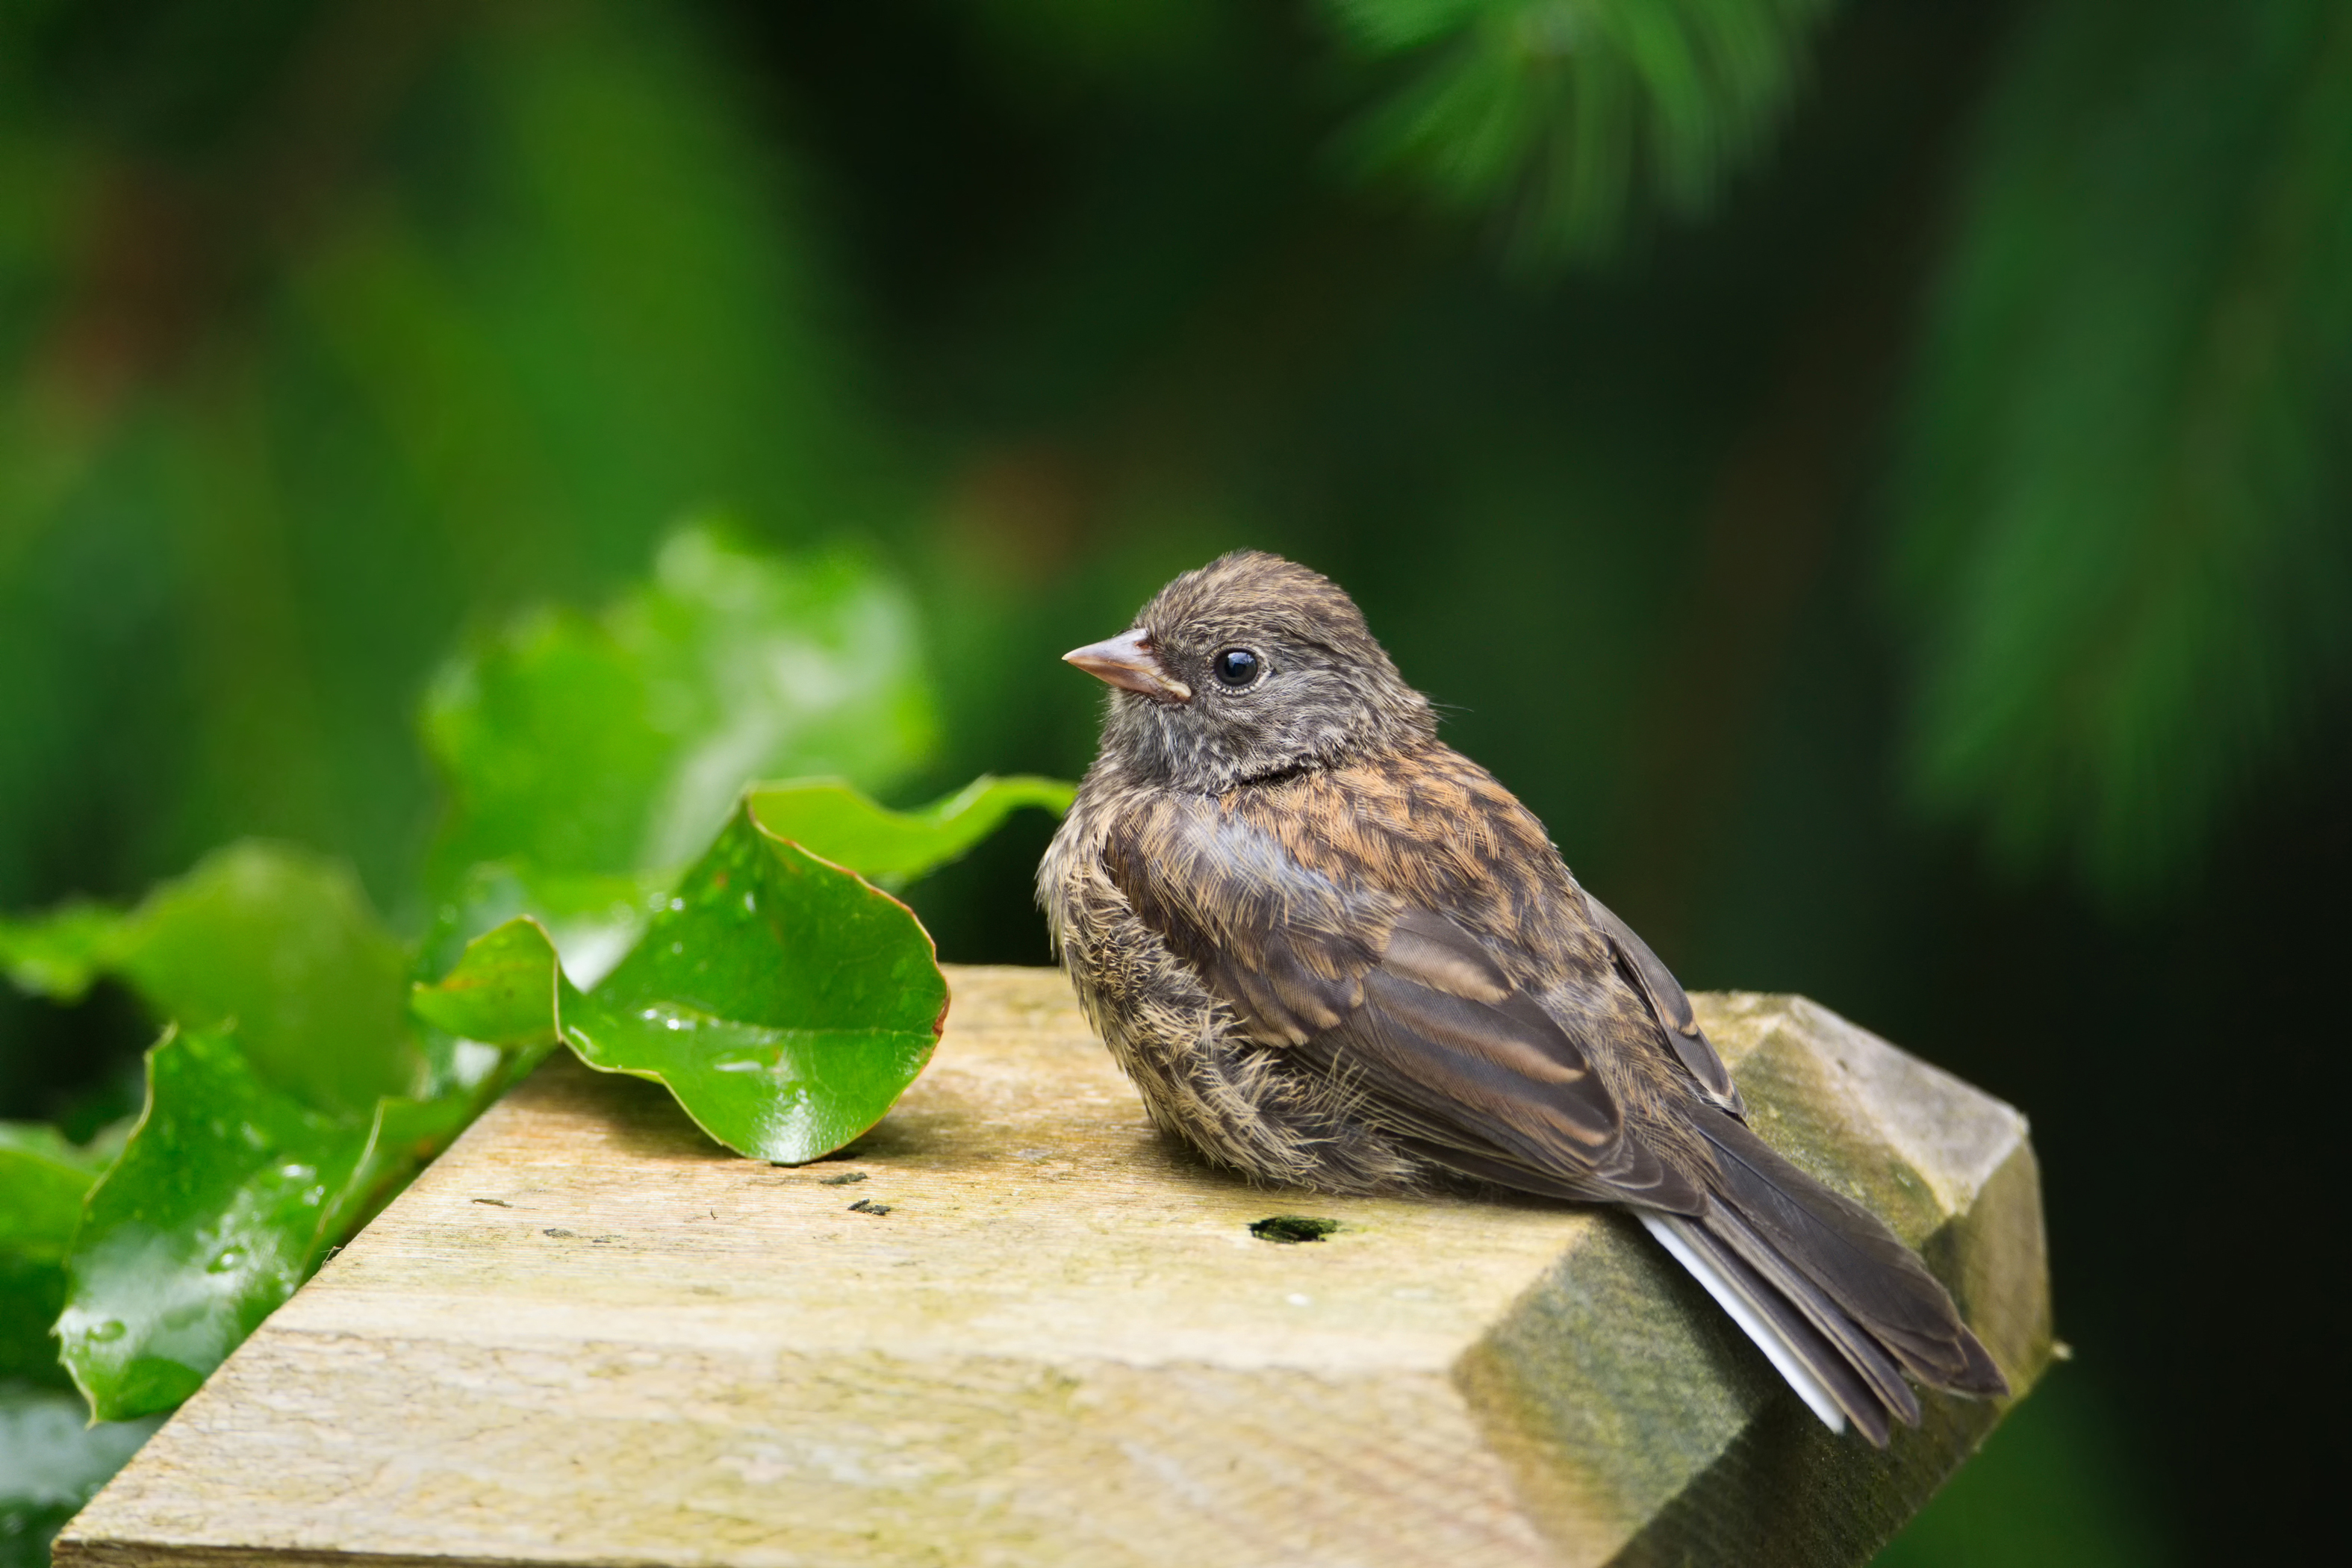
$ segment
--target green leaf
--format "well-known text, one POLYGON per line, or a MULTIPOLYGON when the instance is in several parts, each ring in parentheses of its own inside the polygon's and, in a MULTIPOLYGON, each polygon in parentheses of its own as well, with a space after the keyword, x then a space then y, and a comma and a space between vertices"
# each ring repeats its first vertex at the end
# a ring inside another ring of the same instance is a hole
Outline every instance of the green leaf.
POLYGON ((780 1163, 804 1163, 845 1145, 877 1122, 930 1058, 949 997, 929 939, 909 910, 859 879, 774 837, 744 807, 680 885, 632 953, 591 996, 568 1002, 562 1034, 583 1060, 601 1070, 625 1072, 666 1084, 703 1130, 738 1152, 780 1163))
POLYGON ((103 1420, 168 1409, 188 1394, 350 1235, 553 1043, 551 1034, 534 1048, 492 1054, 448 1092, 431 1100, 381 1098, 365 1116, 323 1114, 269 1079, 242 1052, 240 1030, 173 1031, 147 1054, 147 1106, 115 1164, 88 1192, 66 1265, 66 1300, 58 1322, 64 1365, 103 1420))
POLYGON ((211 1370, 299 1284, 313 1264, 330 1201, 349 1184, 363 1149, 363 1126, 322 1114, 264 1079, 240 1052, 233 1031, 173 1031, 147 1053, 148 1107, 119 1161, 89 1193, 68 1265, 67 1305, 58 1321, 64 1363, 100 1419, 119 1419, 170 1408, 194 1392, 211 1370))
POLYGON ((215 853, 183 879, 158 886, 124 924, 119 966, 160 1019, 201 1031, 236 1023, 241 1055, 271 1086, 294 1094, 304 1105, 328 1113, 366 1114, 378 1098, 413 1089, 420 1065, 403 1015, 405 955, 373 914, 348 868, 292 847, 247 841, 215 853))
POLYGON ((471 942, 451 972, 436 984, 418 983, 412 990, 411 1009, 419 1018, 454 1036, 504 1047, 551 1046, 560 1037, 562 970, 551 937, 537 921, 525 917, 513 919, 471 942))
POLYGON ((58 1383, 65 1382, 51 1329, 65 1300, 65 1259, 80 1217, 83 1198, 103 1167, 104 1154, 69 1143, 52 1128, 34 1124, 0 1123, 0 1377, 58 1383))
POLYGON ((739 1152, 788 1163, 810 1161, 850 1142, 881 1118, 930 1058, 948 999, 929 939, 908 910, 856 877, 776 837, 744 807, 675 891, 628 958, 595 991, 585 994, 564 979, 546 934, 534 921, 518 919, 476 940, 447 978, 415 989, 411 1005, 420 1017, 456 1035, 511 1047, 540 1047, 560 1035, 589 1066, 663 1082, 701 1128, 739 1152))
POLYGON ((902 812, 882 808, 847 782, 836 779, 799 780, 753 785, 747 795, 751 814, 770 833, 884 886, 900 887, 963 855, 995 829, 1013 810, 1034 805, 1060 816, 1076 795, 1074 784, 1041 777, 982 775, 957 793, 915 811, 902 812))
POLYGON ((435 854, 435 885, 446 890, 445 928, 468 937, 515 912, 466 906, 467 870, 484 862, 507 862, 530 893, 548 890, 551 879, 627 879, 681 867, 712 837, 750 779, 780 773, 837 773, 871 785, 902 773, 927 753, 934 725, 916 663, 913 612, 902 595, 874 574, 845 560, 787 563, 726 546, 706 530, 677 535, 659 552, 654 583, 594 617, 542 613, 447 670, 431 693, 425 714, 425 740, 450 793, 451 811, 435 854))
POLYGON ((149 1054, 147 1106, 110 1171, 104 1150, 76 1150, 46 1129, 0 1128, 0 1373, 57 1377, 61 1363, 103 1416, 142 1414, 174 1405, 303 1279, 320 1258, 471 1118, 520 1059, 435 1036, 434 1100, 404 1099, 425 1064, 404 1009, 405 960, 342 867, 293 848, 246 842, 210 857, 184 878, 159 886, 131 915, 101 917, 86 906, 13 927, 51 992, 72 994, 105 971, 122 974, 154 1013, 180 1026, 149 1054))
POLYGON ((0 969, 19 990, 65 1003, 77 1002, 100 975, 112 967, 122 939, 123 918, 120 910, 91 902, 76 900, 41 915, 15 920, 0 920, 0 969))
POLYGON ((160 884, 128 915, 89 903, 72 903, 43 915, 0 923, 0 961, 19 987, 63 1001, 77 1000, 100 975, 116 974, 130 984, 156 1020, 202 1030, 236 1022, 244 1054, 272 1083, 326 1112, 365 1113, 377 1098, 414 1089, 420 1066, 401 1007, 407 960, 343 865, 299 847, 248 839, 211 854, 183 878, 160 884))
POLYGON ((86 1405, 77 1395, 0 1383, 0 1568, 47 1568, 49 1541, 131 1458, 160 1425, 162 1417, 90 1425, 86 1405))
POLYGON ((1358 53, 1375 61, 1404 57, 1401 84, 1353 128, 1351 155, 1364 174, 1395 176, 1448 209, 1494 215, 1520 260, 1595 256, 1609 249, 1638 205, 1652 201, 1682 216, 1703 211, 1728 169, 1760 142, 1782 115, 1802 68, 1807 44, 1834 0, 1325 0, 1335 28, 1358 53))
POLYGON ((677 868, 631 874, 568 874, 547 871, 518 859, 478 863, 460 876, 436 912, 419 967, 425 974, 446 973, 460 959, 470 941, 509 921, 526 916, 537 921, 562 957, 566 970, 581 984, 593 984, 625 955, 668 896, 677 868))

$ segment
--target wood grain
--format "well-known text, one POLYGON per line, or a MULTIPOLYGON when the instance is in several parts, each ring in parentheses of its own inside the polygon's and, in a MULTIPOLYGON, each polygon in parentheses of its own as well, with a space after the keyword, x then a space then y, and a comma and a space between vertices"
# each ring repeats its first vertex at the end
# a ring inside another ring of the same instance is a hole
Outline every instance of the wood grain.
MULTIPOLYGON (((495 1109, 252 1338, 58 1540, 58 1565, 231 1563, 1084 1565, 1486 1564, 1863 1562, 1991 1428, 1999 1406, 1930 1395, 1928 1424, 1883 1454, 1822 1430, 1697 1289, 1622 1216, 1517 1201, 1343 1199, 1252 1187, 1203 1168, 1155 1135, 1051 970, 954 969, 950 1025, 933 1065, 886 1121, 841 1157, 794 1170, 740 1159, 703 1139, 658 1089, 554 1059, 495 1109), (1286 1247, 1253 1237, 1251 1222, 1289 1212, 1339 1220, 1328 1241, 1286 1247)), ((1696 999, 1766 1137, 1921 1243, 2021 1393, 2043 1369, 2051 1341, 2037 1177, 2018 1113, 1801 999, 1740 994, 1696 999)))

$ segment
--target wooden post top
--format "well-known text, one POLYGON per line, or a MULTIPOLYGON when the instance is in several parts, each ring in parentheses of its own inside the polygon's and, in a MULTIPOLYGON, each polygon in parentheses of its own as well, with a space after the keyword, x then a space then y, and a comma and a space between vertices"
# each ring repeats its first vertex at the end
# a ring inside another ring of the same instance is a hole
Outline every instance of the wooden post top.
MULTIPOLYGON (((659 1089, 556 1058, 494 1109, 250 1340, 58 1539, 58 1568, 235 1562, 815 1565, 1367 1565, 1864 1562, 1990 1430, 2001 1406, 1928 1394, 1927 1424, 1882 1453, 1822 1428, 1698 1289, 1623 1215, 1511 1199, 1358 1199, 1255 1187, 1206 1168, 1155 1133, 1053 970, 952 968, 950 1025, 933 1063, 887 1121, 841 1156, 795 1170, 740 1159, 704 1139, 659 1089), (1283 1215, 1338 1221, 1325 1240, 1283 1245, 1251 1226, 1283 1215)), ((2046 1364, 2051 1336, 2037 1175, 2021 1116, 1803 999, 1734 994, 1695 998, 1763 1134, 1811 1172, 1870 1205, 1928 1257, 2021 1395, 2046 1364)))

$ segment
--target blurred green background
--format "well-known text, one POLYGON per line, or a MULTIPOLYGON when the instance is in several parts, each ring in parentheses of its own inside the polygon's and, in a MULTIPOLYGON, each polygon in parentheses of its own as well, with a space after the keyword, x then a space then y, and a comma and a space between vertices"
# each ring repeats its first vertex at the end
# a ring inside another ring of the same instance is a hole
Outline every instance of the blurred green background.
MULTIPOLYGON (((2319 1525, 2342 1358, 2312 1235, 2342 1135, 2284 1113, 2317 1092, 2352 858, 2352 5, 2155 0, 833 0, 466 5, 457 0, 16 0, 0 9, 0 910, 138 892, 236 835, 274 835, 340 855, 409 934, 436 809, 415 715, 442 660, 535 605, 604 603, 681 517, 719 508, 747 541, 875 561, 917 595, 939 733, 893 800, 922 801, 982 770, 1077 773, 1090 758, 1097 694, 1055 656, 1116 629, 1167 575, 1242 543, 1289 552, 1340 580, 1467 750, 1544 816, 1574 867, 1695 985, 1801 990, 2022 1106, 2043 1152, 2061 1331, 2077 1351, 1885 1558, 1899 1564, 2254 1562, 2290 1554, 2319 1525)), ((83 1135, 135 1102, 143 1025, 120 994, 69 1011, 0 991, 0 1119, 53 1119, 83 1135)), ((1050 825, 1015 825, 915 895, 949 960, 1044 962, 1027 881, 1050 825)))

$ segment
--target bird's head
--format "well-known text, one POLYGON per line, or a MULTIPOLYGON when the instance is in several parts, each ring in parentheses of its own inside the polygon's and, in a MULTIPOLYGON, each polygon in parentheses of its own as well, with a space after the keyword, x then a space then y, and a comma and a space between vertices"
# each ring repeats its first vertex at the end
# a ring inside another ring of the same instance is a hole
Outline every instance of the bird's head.
POLYGON ((1105 721, 1103 749, 1134 777, 1215 794, 1240 783, 1398 750, 1433 736, 1436 721, 1427 700, 1405 683, 1345 592, 1319 574, 1273 554, 1243 550, 1177 577, 1158 594, 1123 635, 1067 653, 1066 659, 1114 687, 1105 721))

